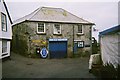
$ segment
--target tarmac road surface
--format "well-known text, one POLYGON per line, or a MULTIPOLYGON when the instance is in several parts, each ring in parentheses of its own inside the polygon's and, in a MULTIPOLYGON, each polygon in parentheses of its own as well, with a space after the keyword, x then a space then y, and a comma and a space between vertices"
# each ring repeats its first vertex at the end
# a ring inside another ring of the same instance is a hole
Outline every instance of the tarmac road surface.
POLYGON ((89 58, 87 57, 77 58, 73 58, 57 59, 39 59, 27 58, 22 56, 18 54, 12 53, 11 56, 11 60, 7 60, 2 62, 2 71, 3 69, 2 77, 5 78, 95 78, 97 77, 90 73, 89 72, 88 68, 88 64, 89 58))

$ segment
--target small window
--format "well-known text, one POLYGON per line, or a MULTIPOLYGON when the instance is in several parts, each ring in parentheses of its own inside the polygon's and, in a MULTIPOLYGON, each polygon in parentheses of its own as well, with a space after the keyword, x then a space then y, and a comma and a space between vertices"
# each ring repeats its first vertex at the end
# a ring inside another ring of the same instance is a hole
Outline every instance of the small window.
POLYGON ((83 34, 83 25, 78 25, 78 33, 83 34))
POLYGON ((7 31, 7 24, 6 21, 7 23, 6 19, 6 15, 2 13, 1 14, 1 23, 2 31, 7 31))
POLYGON ((78 41, 78 46, 79 48, 83 48, 84 46, 84 41, 78 41))
POLYGON ((59 24, 54 24, 54 34, 61 34, 61 25, 59 24))
POLYGON ((2 40, 2 53, 8 52, 7 51, 7 41, 6 40, 2 40))
POLYGON ((45 33, 45 24, 43 23, 39 23, 38 22, 37 33, 45 33))
POLYGON ((94 38, 92 38, 92 43, 94 43, 94 38))

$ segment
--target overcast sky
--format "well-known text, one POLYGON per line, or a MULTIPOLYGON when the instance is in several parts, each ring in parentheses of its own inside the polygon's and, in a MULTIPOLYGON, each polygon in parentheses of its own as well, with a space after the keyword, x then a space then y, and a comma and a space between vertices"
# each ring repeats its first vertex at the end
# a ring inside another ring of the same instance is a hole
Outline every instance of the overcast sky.
POLYGON ((15 0, 9 1, 11 0, 5 0, 7 3, 7 5, 9 9, 10 14, 12 18, 12 20, 15 20, 24 16, 30 13, 36 9, 40 7, 49 7, 62 8, 84 19, 94 23, 97 25, 93 26, 100 31, 96 32, 93 32, 93 36, 98 40, 98 34, 99 32, 112 27, 117 25, 118 23, 118 3, 117 1, 119 0, 115 0, 114 2, 111 0, 109 0, 109 3, 108 0, 103 0, 105 1, 99 0, 89 0, 89 3, 88 0, 83 0, 85 1, 79 0, 74 0, 66 1, 66 2, 63 0, 50 0, 44 1, 38 0, 40 1, 36 0, 29 0, 29 3, 28 0, 17 0, 13 1, 15 0), (101 1, 103 2, 100 2, 101 1))

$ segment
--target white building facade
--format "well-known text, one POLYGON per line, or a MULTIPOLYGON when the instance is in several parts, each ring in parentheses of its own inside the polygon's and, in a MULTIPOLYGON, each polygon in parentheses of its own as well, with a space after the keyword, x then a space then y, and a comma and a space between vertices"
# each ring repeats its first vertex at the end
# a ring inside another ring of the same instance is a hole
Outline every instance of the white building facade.
POLYGON ((103 65, 109 65, 107 64, 111 65, 111 64, 115 67, 113 68, 118 68, 118 65, 120 65, 119 61, 120 62, 119 47, 120 43, 119 39, 120 35, 120 25, 119 25, 117 26, 116 26, 106 30, 99 33, 100 42, 101 56, 103 63, 103 65))
POLYGON ((12 39, 12 30, 11 26, 10 17, 6 6, 4 1, 2 0, 0 0, 0 59, 10 56, 10 43, 12 39))

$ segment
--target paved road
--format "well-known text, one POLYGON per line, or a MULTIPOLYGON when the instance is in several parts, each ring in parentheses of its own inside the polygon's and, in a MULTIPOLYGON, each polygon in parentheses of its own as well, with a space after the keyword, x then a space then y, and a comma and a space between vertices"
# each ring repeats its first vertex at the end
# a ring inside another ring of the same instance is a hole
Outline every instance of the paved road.
POLYGON ((89 58, 73 58, 57 59, 35 59, 27 58, 17 54, 12 53, 11 58, 11 60, 4 61, 3 64, 3 77, 6 78, 95 78, 95 76, 94 75, 89 73, 88 70, 88 62, 89 58))

